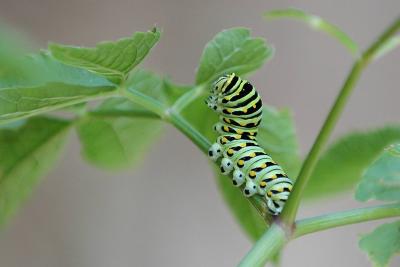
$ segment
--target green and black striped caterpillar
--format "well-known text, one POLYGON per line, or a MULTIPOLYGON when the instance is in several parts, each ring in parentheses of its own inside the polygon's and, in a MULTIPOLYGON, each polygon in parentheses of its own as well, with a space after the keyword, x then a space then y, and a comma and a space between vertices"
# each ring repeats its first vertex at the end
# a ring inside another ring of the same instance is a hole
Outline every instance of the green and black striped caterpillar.
POLYGON ((293 184, 282 169, 258 144, 256 140, 257 131, 262 119, 262 102, 258 93, 251 84, 233 73, 221 77, 215 81, 211 89, 211 95, 207 98, 206 103, 210 108, 219 114, 219 122, 215 124, 214 129, 220 134, 215 142, 210 148, 208 152, 210 158, 215 161, 222 157, 220 168, 222 173, 226 175, 233 172, 232 181, 235 186, 240 186, 245 183, 244 195, 248 197, 258 194, 265 196, 266 203, 270 213, 274 215, 279 215, 292 189, 293 184))

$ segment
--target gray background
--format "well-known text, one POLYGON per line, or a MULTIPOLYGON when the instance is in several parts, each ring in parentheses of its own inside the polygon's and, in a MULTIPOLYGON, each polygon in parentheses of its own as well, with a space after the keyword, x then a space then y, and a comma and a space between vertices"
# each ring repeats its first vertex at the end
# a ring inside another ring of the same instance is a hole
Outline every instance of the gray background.
MULTIPOLYGON (((137 169, 116 173, 103 172, 85 164, 79 156, 79 145, 74 135, 59 164, 42 183, 5 231, 0 232, 0 266, 12 267, 83 266, 103 267, 115 266, 234 266, 252 245, 232 218, 219 195, 205 157, 183 136, 174 129, 167 127, 167 132, 137 169)), ((227 1, 204 1, 120 0, 116 1, 72 0, 67 1, 43 0, 0 0, 0 19, 29 34, 43 48, 48 41, 80 45, 93 45, 98 41, 123 37, 140 30, 147 30, 155 24, 163 28, 163 38, 143 64, 151 69, 170 75, 177 82, 192 82, 198 61, 205 43, 222 29, 237 26, 250 27, 256 35, 266 37, 276 48, 275 58, 254 74, 252 81, 259 88, 265 102, 278 107, 291 107, 294 111, 302 154, 308 150, 330 105, 351 65, 352 59, 344 48, 326 35, 313 32, 303 25, 288 21, 266 22, 260 17, 263 11, 274 8, 292 6, 302 8, 330 20, 345 29, 363 47, 369 44, 379 32, 399 14, 400 4, 399 0, 383 1, 227 1)), ((350 131, 398 121, 399 77, 400 49, 376 63, 366 70, 335 132, 335 136, 350 131)), ((377 223, 366 223, 307 236, 290 243, 284 253, 283 266, 369 266, 366 257, 357 247, 358 236, 373 229, 377 223)), ((348 195, 301 207, 300 217, 361 206, 348 195)), ((400 260, 392 261, 392 266, 400 266, 400 260)))

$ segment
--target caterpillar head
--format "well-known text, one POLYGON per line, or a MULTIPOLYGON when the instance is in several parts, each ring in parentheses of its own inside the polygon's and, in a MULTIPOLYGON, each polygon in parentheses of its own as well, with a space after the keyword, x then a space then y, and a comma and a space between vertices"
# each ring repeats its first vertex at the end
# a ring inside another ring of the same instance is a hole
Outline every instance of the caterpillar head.
POLYGON ((205 102, 209 108, 215 111, 218 109, 217 102, 217 97, 214 95, 212 95, 208 97, 205 101, 205 102))

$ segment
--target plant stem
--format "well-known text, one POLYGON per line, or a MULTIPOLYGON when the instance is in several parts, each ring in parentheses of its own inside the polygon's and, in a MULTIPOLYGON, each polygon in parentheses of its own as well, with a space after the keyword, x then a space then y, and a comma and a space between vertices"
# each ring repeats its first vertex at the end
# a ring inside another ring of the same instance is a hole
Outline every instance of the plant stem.
POLYGON ((177 112, 179 112, 181 111, 199 97, 205 92, 205 86, 203 85, 198 85, 192 89, 181 96, 174 104, 172 108, 173 109, 177 112))
POLYGON ((241 267, 253 267, 264 266, 268 259, 269 259, 269 255, 275 255, 285 243, 287 239, 285 231, 277 224, 272 224, 271 226, 256 243, 253 247, 241 261, 238 266, 241 267), (272 240, 274 242, 268 242, 272 240))
MULTIPOLYGON (((400 28, 400 16, 394 23, 390 25, 380 37, 363 54, 360 59, 356 61, 344 84, 321 129, 318 136, 304 162, 291 194, 281 216, 281 229, 285 232, 287 236, 291 236, 294 222, 302 195, 318 159, 320 153, 330 137, 331 133, 339 118, 349 97, 357 82, 363 69, 368 65, 373 57, 400 28)), ((262 237, 253 247, 247 255, 243 258, 242 263, 255 263, 266 262, 275 254, 277 250, 285 244, 284 239, 280 235, 267 233, 279 225, 273 224, 262 237)), ((334 227, 333 222, 331 227, 334 227)))
POLYGON ((128 90, 121 86, 120 90, 120 94, 128 99, 133 102, 138 104, 161 117, 161 118, 165 119, 166 115, 167 115, 166 112, 167 108, 159 102, 152 98, 138 91, 134 90, 128 90))
POLYGON ((147 110, 141 110, 137 109, 139 110, 92 110, 87 112, 89 116, 105 118, 120 117, 142 118, 155 119, 160 119, 160 116, 154 113, 147 110))
POLYGON ((293 238, 296 238, 308 234, 336 227, 368 221, 392 217, 400 216, 400 204, 389 204, 385 205, 373 207, 361 208, 340 212, 323 215, 305 219, 299 220, 296 224, 296 230, 294 231, 293 238))
POLYGON ((294 222, 302 195, 306 187, 322 150, 326 144, 356 84, 360 77, 361 73, 381 47, 399 30, 400 26, 400 17, 392 24, 385 31, 363 54, 360 59, 356 61, 332 107, 311 149, 304 162, 293 190, 282 214, 282 220, 285 224, 290 225, 294 222))

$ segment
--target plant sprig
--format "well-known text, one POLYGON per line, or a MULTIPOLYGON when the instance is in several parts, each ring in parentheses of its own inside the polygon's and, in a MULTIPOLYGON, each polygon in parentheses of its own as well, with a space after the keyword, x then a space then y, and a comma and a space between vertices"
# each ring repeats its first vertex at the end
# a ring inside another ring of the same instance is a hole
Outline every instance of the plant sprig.
MULTIPOLYGON (((177 85, 151 72, 136 68, 159 40, 162 33, 157 29, 136 33, 131 37, 112 42, 102 42, 94 48, 86 48, 51 44, 48 52, 32 56, 23 61, 22 65, 16 64, 12 72, 5 72, 7 65, 0 65, 0 145, 4 150, 0 157, 0 224, 5 222, 36 183, 47 171, 59 154, 70 129, 75 127, 78 131, 84 157, 89 163, 101 168, 110 169, 125 168, 134 164, 162 131, 162 121, 171 124, 193 142, 205 154, 215 138, 211 125, 217 120, 216 115, 203 104, 204 96, 212 81, 222 73, 235 72, 240 75, 245 75, 256 70, 272 56, 272 49, 264 39, 251 37, 249 30, 244 28, 232 28, 219 33, 207 44, 201 58, 194 85, 177 85), (74 116, 62 120, 51 114, 49 118, 42 115, 60 109, 71 112, 74 116), (97 100, 105 100, 94 108, 84 104, 97 100), (20 140, 30 140, 32 147, 25 150, 20 140), (27 174, 31 173, 29 183, 20 182, 27 174), (21 73, 27 76, 24 80, 18 78, 21 73), (14 155, 8 151, 16 151, 14 155)), ((289 240, 307 234, 353 223, 400 216, 400 204, 392 204, 333 213, 305 219, 296 220, 297 209, 317 165, 324 169, 323 160, 320 156, 363 70, 374 60, 381 57, 399 44, 396 34, 400 27, 400 17, 366 51, 359 56, 358 45, 339 28, 313 15, 291 9, 272 12, 269 16, 279 17, 287 16, 301 20, 333 36, 343 43, 357 58, 315 142, 301 167, 293 119, 290 112, 265 105, 263 119, 259 132, 259 144, 270 154, 295 178, 300 169, 293 191, 281 216, 275 219, 268 213, 264 200, 260 195, 245 199, 240 190, 230 185, 228 178, 216 173, 217 181, 228 205, 247 234, 257 242, 241 262, 239 266, 260 266, 275 256, 289 240)), ((353 172, 343 168, 343 175, 350 175, 353 182, 360 179, 362 170, 367 167, 383 147, 396 140, 400 140, 400 126, 396 125, 365 134, 365 140, 356 145, 376 145, 353 172), (384 140, 379 141, 373 136, 377 131, 384 140)), ((326 152, 326 158, 334 158, 342 153, 339 144, 326 152)), ((364 238, 363 247, 366 251, 377 250, 367 241, 376 237, 364 238)), ((362 136, 353 134, 340 142, 353 142, 352 138, 362 136)), ((394 230, 392 225, 379 231, 394 230)), ((312 193, 316 186, 307 189, 312 193)))

